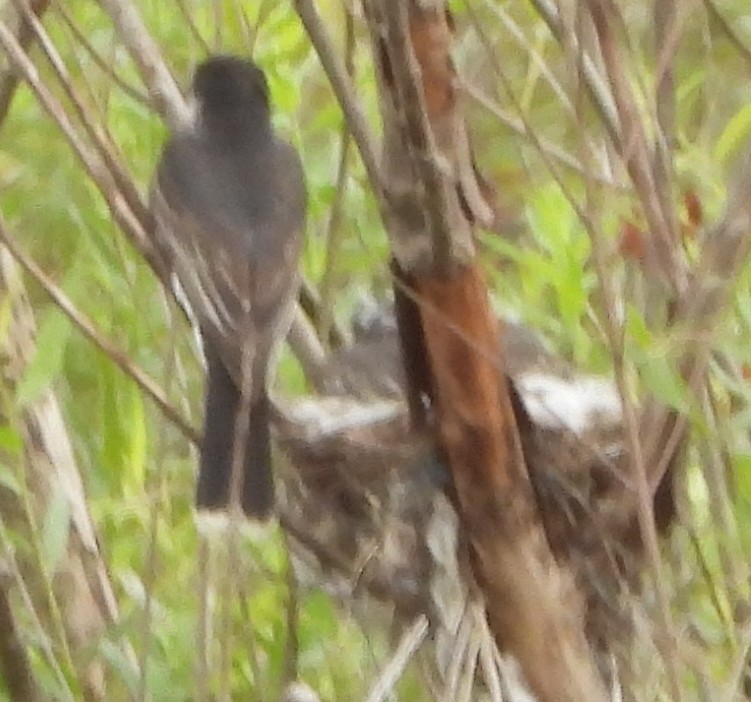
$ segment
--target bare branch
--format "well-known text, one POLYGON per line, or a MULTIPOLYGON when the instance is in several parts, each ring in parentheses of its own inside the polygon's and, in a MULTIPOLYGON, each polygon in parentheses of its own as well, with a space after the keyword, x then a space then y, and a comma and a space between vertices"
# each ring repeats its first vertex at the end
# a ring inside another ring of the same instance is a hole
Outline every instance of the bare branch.
POLYGON ((676 237, 678 232, 673 197, 673 152, 676 135, 676 108, 675 79, 673 65, 680 35, 680 24, 675 0, 655 0, 653 12, 655 27, 655 40, 656 74, 655 99, 657 130, 655 141, 653 170, 659 198, 669 231, 676 237))
POLYGON ((93 323, 80 312, 60 288, 52 282, 36 263, 19 248, 1 221, 0 224, 0 239, 20 265, 36 280, 64 314, 68 317, 84 336, 103 352, 128 376, 134 380, 137 384, 171 422, 193 443, 200 446, 200 434, 170 403, 158 385, 122 351, 117 348, 98 331, 93 323))
POLYGON ((548 26, 551 32, 561 45, 565 45, 569 42, 574 41, 572 48, 579 54, 586 87, 614 144, 618 145, 621 141, 621 122, 611 90, 604 78, 600 73, 591 57, 579 47, 574 38, 569 36, 564 37, 564 27, 555 3, 551 0, 531 0, 532 4, 548 26))
POLYGON ((648 143, 643 125, 640 121, 636 109, 637 104, 624 71, 624 63, 611 24, 613 9, 610 0, 588 0, 588 6, 599 41, 604 63, 607 71, 622 126, 622 139, 619 150, 640 199, 655 247, 658 263, 667 279, 676 290, 681 290, 685 285, 685 270, 675 248, 676 233, 670 229, 670 221, 660 201, 648 143))
POLYGON ((371 184, 382 203, 388 189, 378 164, 374 139, 368 125, 345 67, 340 60, 325 26, 312 0, 295 0, 294 5, 319 56, 322 65, 329 79, 347 121, 349 128, 356 143, 371 184))
POLYGON ((57 2, 53 10, 62 17, 64 23, 68 27, 75 39, 84 49, 101 71, 111 79, 113 83, 132 99, 139 104, 150 107, 151 104, 148 97, 140 92, 138 89, 126 82, 105 60, 95 49, 83 32, 78 26, 62 3, 57 2))
POLYGON ((325 353, 320 341, 307 317, 302 310, 301 306, 296 304, 293 321, 287 337, 288 342, 303 370, 306 377, 313 387, 319 391, 322 389, 321 379, 322 375, 322 368, 325 358, 325 353))
POLYGON ((150 226, 150 215, 131 178, 124 168, 113 144, 109 142, 101 129, 92 122, 85 104, 75 88, 62 59, 40 21, 30 11, 25 0, 11 0, 30 26, 40 46, 48 58, 87 135, 93 143, 107 170, 113 179, 121 195, 127 202, 130 209, 138 218, 144 227, 150 226))
MULTIPOLYGON (((6 70, 0 76, 0 125, 5 121, 14 95, 19 83, 19 76, 15 70, 6 70)), ((16 32, 18 43, 24 50, 28 49, 33 40, 34 36, 30 29, 28 22, 20 18, 16 32)), ((48 8, 50 3, 49 0, 32 0, 30 7, 31 12, 37 17, 41 18, 48 8)))
POLYGON ((428 620, 424 614, 420 614, 404 632, 397 648, 387 665, 383 669, 379 677, 366 698, 365 702, 385 702, 393 693, 393 689, 410 660, 425 639, 428 633, 428 620))
POLYGON ((714 20, 731 43, 748 63, 751 64, 751 50, 738 35, 730 24, 721 13, 713 0, 703 0, 706 9, 711 19, 714 20))
POLYGON ((135 5, 128 0, 100 0, 100 4, 110 16, 121 38, 139 69, 156 109, 165 119, 170 128, 177 131, 190 123, 191 116, 187 105, 172 75, 164 61, 160 50, 144 23, 135 5))
MULTIPOLYGON (((340 252, 344 241, 344 230, 341 223, 350 171, 349 167, 350 159, 351 133, 345 120, 341 134, 336 181, 336 188, 329 215, 326 239, 326 261, 321 283, 321 298, 320 315, 316 325, 320 337, 325 340, 329 339, 334 317, 334 298, 338 281, 340 252)), ((345 32, 345 66, 350 79, 354 79, 354 54, 355 46, 354 21, 351 11, 346 11, 345 32)))

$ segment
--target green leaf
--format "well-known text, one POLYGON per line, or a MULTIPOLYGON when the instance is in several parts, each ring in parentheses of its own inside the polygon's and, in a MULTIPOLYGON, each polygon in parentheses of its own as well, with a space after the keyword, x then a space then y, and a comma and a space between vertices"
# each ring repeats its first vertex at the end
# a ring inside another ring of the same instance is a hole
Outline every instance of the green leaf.
POLYGON ((684 382, 674 365, 674 361, 665 357, 653 357, 647 358, 638 365, 639 374, 646 387, 658 400, 675 409, 685 409, 687 404, 687 390, 684 382))
POLYGON ((652 335, 647 327, 645 319, 634 307, 630 305, 627 311, 626 321, 627 325, 627 338, 636 344, 637 348, 641 350, 647 350, 652 344, 652 335))
POLYGON ((69 528, 71 515, 69 502, 65 493, 59 485, 53 495, 46 512, 43 525, 42 536, 42 548, 44 561, 51 573, 55 571, 66 549, 69 535, 69 528))
POLYGON ((718 139, 714 150, 716 159, 720 161, 726 161, 728 157, 734 155, 748 136, 751 131, 751 104, 747 104, 737 111, 729 121, 722 133, 718 139))
POLYGON ((144 485, 146 474, 148 441, 142 396, 136 388, 132 386, 126 389, 128 393, 128 415, 129 419, 127 423, 129 448, 128 452, 129 460, 129 472, 136 485, 144 485))
POLYGON ((23 448, 23 441, 20 435, 16 429, 10 426, 0 426, 0 449, 17 456, 23 448))
POLYGON ((70 338, 72 326, 68 318, 60 310, 54 309, 46 317, 37 336, 36 343, 36 351, 34 356, 17 388, 16 395, 17 402, 21 405, 25 405, 37 398, 45 390, 60 373, 63 365, 65 349, 70 338))
POLYGON ((119 675, 130 691, 135 694, 138 688, 139 677, 128 656, 122 648, 106 638, 99 643, 99 651, 102 656, 119 675))
POLYGON ((13 472, 10 467, 5 464, 0 464, 0 486, 10 491, 15 495, 20 496, 23 494, 23 490, 22 486, 13 472))
POLYGON ((736 488, 740 497, 749 505, 751 505, 751 455, 747 453, 739 453, 733 456, 733 464, 736 488))

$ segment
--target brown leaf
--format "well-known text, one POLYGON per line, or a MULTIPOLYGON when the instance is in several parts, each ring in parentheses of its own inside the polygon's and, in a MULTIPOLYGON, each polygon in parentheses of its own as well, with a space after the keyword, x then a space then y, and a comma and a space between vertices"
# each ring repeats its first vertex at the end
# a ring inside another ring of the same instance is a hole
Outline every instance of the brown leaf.
POLYGON ((621 227, 618 248, 619 253, 626 259, 642 263, 645 261, 647 250, 646 237, 646 233, 630 220, 623 220, 621 227))
POLYGON ((689 223, 693 228, 694 230, 702 226, 704 221, 702 205, 696 193, 693 189, 689 189, 684 192, 684 204, 689 223))

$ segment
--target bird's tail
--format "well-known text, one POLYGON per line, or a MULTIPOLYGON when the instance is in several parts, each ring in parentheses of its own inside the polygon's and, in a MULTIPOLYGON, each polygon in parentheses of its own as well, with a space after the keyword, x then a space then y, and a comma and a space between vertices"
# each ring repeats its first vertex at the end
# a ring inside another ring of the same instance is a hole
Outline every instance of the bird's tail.
MULTIPOLYGON (((207 343, 205 349, 208 367, 204 424, 204 432, 197 489, 197 509, 224 512, 229 510, 237 419, 241 406, 241 393, 220 358, 207 343)), ((248 429, 243 446, 237 448, 243 452, 243 482, 240 494, 240 505, 246 517, 255 520, 266 520, 274 508, 274 499, 269 422, 269 402, 265 391, 251 403, 248 429)))

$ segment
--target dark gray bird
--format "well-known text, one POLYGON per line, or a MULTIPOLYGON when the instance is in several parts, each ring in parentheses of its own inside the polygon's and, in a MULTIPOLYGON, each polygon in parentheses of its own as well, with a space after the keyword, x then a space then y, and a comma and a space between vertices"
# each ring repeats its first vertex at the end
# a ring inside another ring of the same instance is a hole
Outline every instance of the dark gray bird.
POLYGON ((307 204, 301 161, 293 147, 276 136, 271 125, 267 83, 263 72, 250 61, 230 56, 215 56, 198 66, 192 84, 197 110, 193 128, 173 136, 165 145, 152 192, 156 248, 181 288, 200 327, 208 371, 205 394, 204 432, 197 490, 198 509, 225 510, 230 506, 231 493, 236 495, 246 516, 262 520, 270 514, 274 504, 270 446, 268 385, 275 354, 290 325, 299 282, 298 266, 307 204), (232 493, 233 461, 243 469, 238 490, 232 493))

